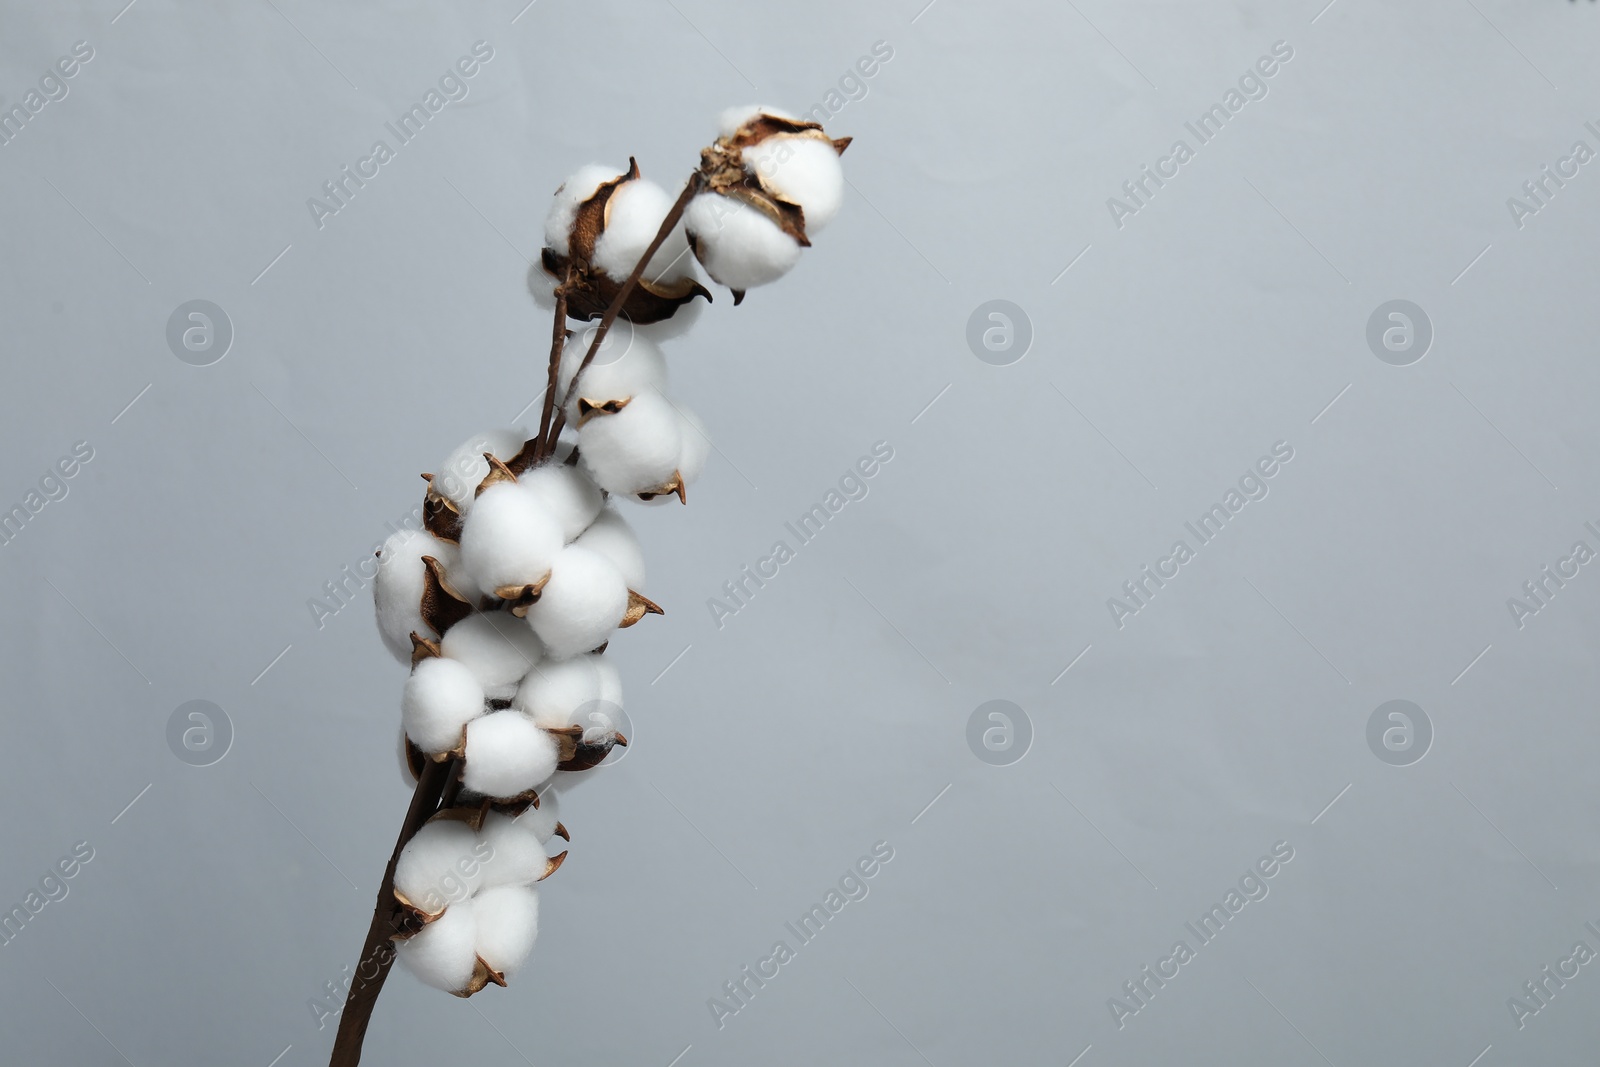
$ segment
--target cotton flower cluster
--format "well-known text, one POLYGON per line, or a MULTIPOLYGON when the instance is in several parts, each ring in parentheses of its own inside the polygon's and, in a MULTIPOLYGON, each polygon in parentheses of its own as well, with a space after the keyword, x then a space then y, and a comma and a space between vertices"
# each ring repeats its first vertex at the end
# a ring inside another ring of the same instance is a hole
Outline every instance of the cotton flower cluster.
POLYGON ((393 893, 411 920, 396 949, 399 959, 426 984, 467 997, 491 983, 505 986, 527 959, 537 935, 539 899, 533 885, 558 869, 566 853, 548 857, 545 845, 552 836, 568 837, 557 817, 553 797, 538 808, 531 808, 519 817, 486 809, 453 808, 435 815, 407 844, 397 859, 393 893))
POLYGON ((780 278, 840 208, 843 178, 838 159, 849 139, 830 140, 818 126, 769 108, 747 106, 724 114, 720 134, 676 198, 629 167, 585 166, 558 187, 546 220, 541 261, 552 305, 586 329, 554 324, 546 409, 538 433, 490 429, 463 442, 427 475, 423 529, 399 531, 382 546, 374 587, 377 618, 384 643, 411 670, 401 693, 402 750, 408 772, 420 783, 431 760, 435 803, 413 811, 434 812, 396 856, 392 885, 398 958, 425 983, 464 996, 510 979, 526 961, 538 932, 539 900, 534 884, 555 871, 567 854, 546 855, 549 838, 569 835, 554 814, 557 774, 592 769, 627 740, 615 727, 624 700, 619 671, 605 654, 616 632, 662 610, 644 595, 646 572, 641 545, 617 504, 684 502, 712 447, 702 422, 669 392, 668 367, 659 343, 681 334, 711 295, 697 279, 697 264, 742 300, 745 289, 780 278))

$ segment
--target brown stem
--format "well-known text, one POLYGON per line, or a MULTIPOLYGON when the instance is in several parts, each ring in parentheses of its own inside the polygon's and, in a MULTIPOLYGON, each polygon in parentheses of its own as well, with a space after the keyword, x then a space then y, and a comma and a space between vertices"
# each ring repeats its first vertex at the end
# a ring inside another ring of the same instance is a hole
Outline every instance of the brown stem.
POLYGON ((596 330, 583 359, 576 370, 556 412, 542 451, 546 454, 552 453, 565 423, 565 411, 575 396, 580 375, 592 362, 608 331, 641 278, 647 265, 682 217, 691 199, 701 190, 704 180, 700 170, 695 170, 684 189, 664 219, 655 236, 607 308, 596 330))
POLYGON ((549 361, 547 389, 545 394, 538 437, 533 459, 536 466, 555 446, 549 435, 559 378, 559 368, 566 340, 566 286, 571 282, 571 271, 569 267, 566 278, 555 287, 555 304, 549 361))
POLYGON ((454 759, 444 762, 426 761, 379 889, 372 920, 340 1020, 329 1067, 356 1067, 360 1062, 363 1040, 381 989, 394 960, 394 954, 389 945, 391 935, 396 932, 397 909, 393 894, 394 873, 400 853, 417 831, 438 809, 443 791, 455 776, 454 759), (369 979, 362 973, 370 962, 377 969, 369 979))

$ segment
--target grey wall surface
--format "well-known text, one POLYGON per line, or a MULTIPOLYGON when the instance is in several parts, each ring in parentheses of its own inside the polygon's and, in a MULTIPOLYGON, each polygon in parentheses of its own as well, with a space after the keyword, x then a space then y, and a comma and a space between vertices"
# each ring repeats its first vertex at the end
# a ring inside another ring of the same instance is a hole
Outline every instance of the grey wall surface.
POLYGON ((698 1065, 1593 1064, 1600 1029, 1600 905, 1594 643, 1600 612, 1600 527, 1593 276, 1600 164, 1573 158, 1600 149, 1599 6, 1555 0, 814 3, 786 11, 707 0, 438 4, 188 3, 0 4, 0 94, 11 109, 81 40, 94 54, 0 151, 5 380, 0 507, 23 506, 58 459, 93 451, 0 549, 8 754, 0 781, 0 906, 20 905, 79 843, 93 855, 0 951, 0 1060, 14 1065, 326 1063, 334 1026, 313 1005, 353 965, 407 796, 394 758, 401 672, 379 645, 366 593, 319 622, 309 605, 421 501, 418 474, 473 431, 508 422, 539 394, 548 323, 524 288, 549 193, 578 164, 634 157, 663 184, 686 176, 723 106, 757 101, 804 111, 844 84, 829 132, 852 135, 846 207, 790 277, 733 307, 725 292, 670 353, 676 394, 705 417, 719 449, 686 508, 633 509, 666 612, 616 639, 636 745, 563 801, 572 855, 543 891, 543 934, 525 976, 464 1003, 395 974, 373 1019, 368 1062, 698 1065), (494 55, 452 103, 321 226, 306 205, 480 40, 494 55), (804 546, 785 531, 880 441, 894 457, 804 546), (787 929, 881 841, 894 855, 808 944, 787 929), (222 309, 232 342, 177 358, 168 319, 194 299, 222 309), (709 601, 782 538, 796 556, 719 626, 709 601), (794 956, 740 1003, 723 989, 783 940, 794 956), (1221 502, 1229 520, 1205 544, 1186 526, 1221 502), (868 80, 848 76, 880 40, 894 53, 868 80), (1217 103, 1227 124, 1204 142, 1187 127, 1217 103), (1133 200, 1121 188, 1149 166, 1171 175, 1133 200), (1229 920, 1209 941, 1189 929, 1217 903, 1229 920), (208 740, 186 702, 215 704, 208 740))

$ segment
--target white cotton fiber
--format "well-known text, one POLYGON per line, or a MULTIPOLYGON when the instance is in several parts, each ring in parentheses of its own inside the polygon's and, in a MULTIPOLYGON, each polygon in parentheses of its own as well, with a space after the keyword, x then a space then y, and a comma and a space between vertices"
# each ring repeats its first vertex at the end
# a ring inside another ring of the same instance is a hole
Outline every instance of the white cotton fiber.
POLYGON ((791 121, 800 121, 791 114, 766 105, 742 105, 725 109, 719 117, 719 134, 723 137, 731 137, 745 124, 759 115, 763 114, 791 121))
POLYGON ((555 770, 559 755, 556 740, 519 711, 508 709, 477 718, 468 724, 466 752, 462 782, 466 789, 494 798, 511 798, 535 788, 548 779, 555 770))
POLYGON ((806 236, 815 237, 836 215, 843 198, 844 178, 839 154, 830 141, 823 138, 779 135, 770 137, 743 150, 743 158, 748 170, 756 174, 763 187, 775 197, 802 207, 806 236))
POLYGON ((473 506, 475 491, 489 471, 489 463, 483 458, 486 452, 503 461, 508 461, 520 451, 527 437, 523 430, 512 428, 485 431, 474 435, 455 448, 434 473, 432 487, 453 503, 463 515, 473 506))
POLYGON ((651 491, 671 480, 682 451, 680 419, 673 405, 659 392, 652 390, 638 394, 617 414, 595 414, 585 421, 579 432, 580 462, 600 487, 614 494, 629 495, 651 491))
POLYGON ((620 672, 614 663, 602 655, 593 657, 600 681, 599 699, 617 710, 623 709, 623 692, 620 672))
POLYGON ((535 499, 541 509, 553 517, 561 529, 564 542, 572 542, 593 522, 605 502, 602 491, 581 468, 558 463, 547 463, 519 475, 517 486, 535 499))
POLYGON ((524 621, 502 610, 471 615, 451 627, 441 643, 441 651, 444 657, 460 662, 470 669, 484 690, 487 700, 510 700, 522 678, 541 660, 543 649, 537 637, 524 621))
POLYGON ((680 422, 681 449, 677 469, 685 485, 694 482, 703 470, 711 449, 711 443, 703 422, 696 414, 680 404, 675 404, 680 422))
POLYGON ((478 843, 489 855, 483 866, 482 891, 508 885, 528 885, 542 878, 548 866, 548 857, 544 847, 544 840, 537 835, 539 827, 497 812, 490 812, 485 818, 478 843))
POLYGON ((601 696, 602 684, 593 656, 580 655, 561 660, 547 660, 536 666, 523 680, 512 703, 542 727, 557 728, 576 724, 578 710, 601 696))
POLYGON ((492 486, 480 496, 465 521, 461 536, 461 560, 468 573, 480 588, 491 593, 509 587, 516 588, 539 583, 548 573, 556 554, 565 543, 561 525, 536 497, 522 490, 518 483, 504 482, 492 486))
POLYGON ((700 261, 714 280, 730 289, 742 291, 775 281, 789 271, 799 259, 802 247, 761 212, 740 202, 716 193, 702 193, 692 200, 685 214, 685 223, 700 261))
POLYGON ((550 581, 528 612, 527 621, 543 643, 549 658, 559 660, 590 651, 607 641, 620 623, 628 605, 628 590, 621 573, 606 557, 589 549, 571 545, 564 549, 556 562, 550 581))
POLYGON ((517 819, 517 823, 533 835, 542 845, 555 836, 555 829, 560 820, 560 808, 556 791, 548 788, 540 792, 540 804, 538 808, 529 808, 517 819))
POLYGON ((413 631, 424 637, 436 636, 420 615, 420 605, 425 585, 423 556, 434 556, 447 566, 458 559, 455 546, 439 540, 425 531, 404 529, 387 538, 379 552, 377 573, 374 582, 374 600, 379 630, 385 644, 400 662, 409 664, 412 648, 409 636, 413 631))
POLYGON ((475 954, 492 970, 509 980, 517 973, 530 955, 538 933, 538 894, 534 889, 518 886, 505 886, 483 892, 473 902, 476 935, 475 954))
MULTIPOLYGON (((624 183, 612 193, 606 205, 604 229, 594 246, 593 264, 615 281, 622 282, 629 276, 656 234, 676 199, 651 180, 638 178, 624 183)), ((689 250, 681 223, 670 232, 647 266, 641 280, 646 283, 669 285, 693 274, 695 261, 689 250)))
POLYGON ((646 568, 642 548, 634 531, 614 506, 607 505, 599 513, 589 528, 582 533, 574 543, 604 555, 621 571, 628 588, 641 593, 645 591, 646 568))
POLYGON ((556 191, 545 224, 544 245, 565 257, 569 253, 570 230, 579 206, 592 197, 601 184, 614 180, 625 173, 623 169, 599 164, 590 164, 582 167, 566 179, 556 191))
MULTIPOLYGON (((577 400, 582 397, 596 403, 626 400, 641 392, 652 390, 664 390, 667 384, 667 364, 659 346, 630 324, 619 321, 607 334, 593 360, 583 373, 578 390, 567 410, 568 419, 575 426, 579 420, 577 400)), ((595 329, 591 327, 577 330, 563 348, 558 380, 558 397, 565 397, 575 373, 587 352, 595 329)))
POLYGON ((484 877, 482 858, 489 853, 479 845, 478 835, 461 820, 435 818, 423 826, 404 847, 395 867, 394 889, 417 909, 433 916, 449 907, 467 900, 482 884, 484 877))
POLYGON ((617 733, 623 708, 620 672, 606 656, 593 656, 600 679, 600 691, 598 699, 581 710, 580 715, 585 729, 582 739, 585 743, 598 744, 613 738, 617 733))
POLYGON ((396 944, 398 958, 418 979, 433 987, 450 992, 457 992, 466 988, 470 982, 477 965, 477 928, 474 904, 464 903, 446 910, 445 914, 413 936, 396 944))
POLYGON ((407 736, 427 754, 438 755, 452 750, 460 743, 462 731, 467 722, 485 712, 485 691, 470 668, 455 659, 434 657, 422 660, 413 669, 406 682, 401 701, 402 719, 407 736))

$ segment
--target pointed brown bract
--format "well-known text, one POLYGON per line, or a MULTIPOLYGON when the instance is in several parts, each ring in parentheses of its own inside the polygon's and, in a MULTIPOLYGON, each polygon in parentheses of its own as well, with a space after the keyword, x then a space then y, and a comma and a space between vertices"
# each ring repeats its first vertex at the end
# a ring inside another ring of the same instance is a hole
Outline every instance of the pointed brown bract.
POLYGON ((420 613, 425 623, 441 638, 449 628, 473 612, 473 606, 452 589, 446 580, 443 567, 435 557, 430 555, 421 557, 425 568, 424 589, 420 605, 420 613))
POLYGON ((525 618, 532 604, 536 602, 550 579, 553 572, 548 572, 534 583, 518 586, 501 586, 494 590, 495 597, 504 602, 503 607, 518 618, 525 618))
POLYGON ((452 543, 459 543, 462 521, 459 511, 454 503, 437 491, 433 485, 433 474, 423 474, 429 485, 423 507, 423 524, 427 532, 440 539, 452 543))
POLYGON ((489 466, 489 470, 476 489, 474 496, 479 496, 489 488, 495 485, 518 480, 516 474, 502 461, 490 453, 485 452, 483 455, 489 466))
POLYGON ((647 614, 653 614, 664 615, 664 610, 654 602, 635 591, 630 589, 629 594, 628 606, 618 628, 625 628, 630 627, 639 621, 647 614))
POLYGON ((562 823, 558 821, 554 829, 553 833, 570 842, 571 838, 569 833, 562 823))
POLYGON ((413 668, 424 659, 440 657, 442 653, 438 641, 428 638, 423 638, 414 631, 409 635, 412 643, 411 664, 413 668))
POLYGON ((583 426, 589 419, 595 415, 617 414, 631 402, 631 397, 624 398, 607 401, 595 401, 579 396, 577 404, 579 415, 578 426, 583 426))
POLYGON ((561 867, 568 854, 565 850, 557 855, 548 859, 546 870, 536 881, 542 881, 550 876, 561 867))
POLYGON ((406 736, 402 727, 402 737, 407 768, 413 780, 419 779, 424 768, 427 758, 425 753, 406 736))
POLYGON ((479 958, 476 962, 473 974, 468 983, 462 990, 454 991, 454 995, 463 998, 467 998, 484 989, 490 982, 490 971, 487 965, 479 958))
POLYGON ((661 485, 636 494, 640 500, 649 501, 659 496, 669 494, 676 494, 682 503, 686 504, 686 488, 681 475, 678 471, 674 471, 672 478, 661 485))

